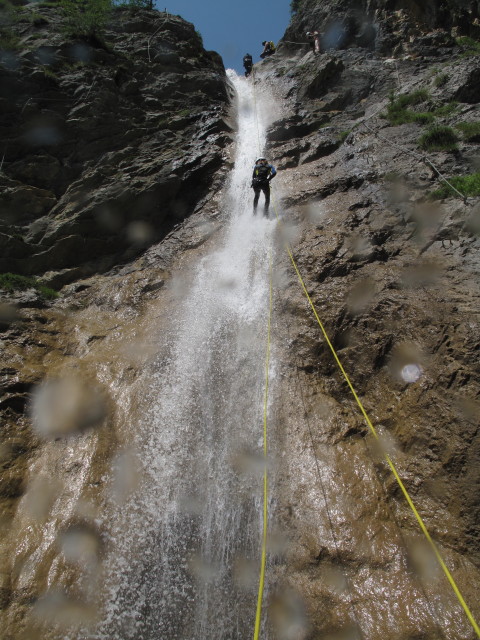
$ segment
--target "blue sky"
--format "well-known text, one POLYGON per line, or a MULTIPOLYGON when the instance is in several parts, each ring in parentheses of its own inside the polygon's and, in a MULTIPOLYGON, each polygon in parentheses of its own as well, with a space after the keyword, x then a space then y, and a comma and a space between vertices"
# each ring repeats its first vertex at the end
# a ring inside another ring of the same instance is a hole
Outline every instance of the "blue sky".
POLYGON ((259 55, 263 49, 261 42, 265 40, 272 40, 276 43, 283 35, 289 23, 290 15, 290 0, 271 0, 264 2, 257 0, 169 0, 157 0, 156 8, 162 12, 165 8, 169 13, 176 14, 193 23, 202 36, 205 48, 217 51, 222 57, 226 68, 232 68, 243 72, 242 58, 248 51, 253 57, 254 64, 260 60, 259 55))

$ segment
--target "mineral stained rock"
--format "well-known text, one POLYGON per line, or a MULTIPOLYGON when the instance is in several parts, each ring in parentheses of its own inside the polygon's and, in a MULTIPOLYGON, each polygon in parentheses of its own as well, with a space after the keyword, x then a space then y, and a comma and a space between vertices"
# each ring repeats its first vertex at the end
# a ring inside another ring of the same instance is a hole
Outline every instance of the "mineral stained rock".
MULTIPOLYGON (((272 329, 276 346, 277 377, 282 386, 275 409, 275 446, 281 454, 271 518, 287 542, 269 568, 268 632, 272 638, 475 639, 475 633, 424 541, 417 523, 384 459, 387 451, 478 622, 480 618, 479 442, 479 198, 442 190, 444 179, 478 175, 478 50, 460 37, 479 37, 479 2, 302 0, 294 3, 292 21, 275 55, 256 66, 257 91, 273 95, 283 112, 268 132, 266 153, 279 170, 275 183, 283 227, 306 286, 333 345, 379 435, 381 447, 371 435, 312 315, 286 254, 275 255, 275 313, 272 329), (457 140, 451 148, 425 149, 420 139, 434 126, 449 127, 457 140), (322 52, 316 56, 305 42, 306 29, 321 32, 322 52)), ((38 6, 33 20, 28 6, 14 26, 22 47, 3 56, 0 71, 0 128, 7 143, 1 172, 0 269, 34 277, 60 290, 60 298, 50 301, 36 285, 0 299, 2 414, 0 496, 2 536, 0 598, 8 640, 30 633, 26 621, 52 585, 74 591, 79 581, 60 543, 71 536, 85 541, 94 556, 101 556, 106 543, 98 523, 109 465, 128 437, 131 411, 139 411, 128 391, 156 350, 151 328, 160 333, 167 324, 174 272, 196 263, 212 245, 222 224, 221 195, 230 156, 229 87, 218 55, 204 51, 192 25, 161 13, 116 11, 101 40, 67 39, 58 28, 62 19, 56 8, 38 6), (55 412, 62 409, 68 395, 68 423, 76 433, 71 439, 32 430, 29 406, 53 412, 44 425, 55 425, 55 412), (85 401, 90 408, 86 418, 76 411, 85 401)))

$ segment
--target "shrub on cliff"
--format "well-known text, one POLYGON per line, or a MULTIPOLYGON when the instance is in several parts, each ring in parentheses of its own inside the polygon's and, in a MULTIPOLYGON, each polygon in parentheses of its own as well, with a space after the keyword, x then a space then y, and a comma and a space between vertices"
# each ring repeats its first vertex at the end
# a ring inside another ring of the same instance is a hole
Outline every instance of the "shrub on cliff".
POLYGON ((111 0, 62 0, 61 5, 66 19, 65 30, 69 36, 92 36, 98 34, 104 27, 109 15, 112 5, 111 0))
POLYGON ((457 149, 458 138, 454 131, 451 127, 438 125, 430 128, 426 133, 422 135, 418 142, 419 145, 422 149, 432 151, 451 151, 457 149))
MULTIPOLYGON (((468 175, 449 177, 449 181, 454 188, 467 197, 475 197, 480 195, 480 173, 479 172, 468 175)), ((430 199, 441 199, 449 197, 455 197, 459 195, 447 184, 444 184, 438 189, 430 194, 430 199)))
POLYGON ((410 94, 404 94, 395 99, 392 93, 390 97, 390 103, 388 107, 386 117, 392 125, 397 125, 414 122, 421 124, 427 124, 433 122, 435 116, 429 112, 422 113, 406 108, 412 106, 416 106, 428 100, 430 96, 426 90, 418 90, 410 94))
POLYGON ((112 0, 112 4, 115 6, 122 7, 138 8, 149 9, 151 10, 154 9, 154 0, 112 0))
POLYGON ((34 288, 44 299, 53 299, 57 298, 59 294, 54 290, 39 283, 36 278, 23 276, 18 274, 8 273, 0 274, 0 289, 5 291, 8 293, 12 293, 16 291, 23 291, 34 288))
POLYGON ((292 14, 296 12, 300 9, 302 2, 302 0, 291 0, 290 7, 291 12, 292 14))
POLYGON ((465 141, 470 142, 480 142, 480 123, 478 120, 473 122, 460 122, 454 126, 461 132, 465 141))

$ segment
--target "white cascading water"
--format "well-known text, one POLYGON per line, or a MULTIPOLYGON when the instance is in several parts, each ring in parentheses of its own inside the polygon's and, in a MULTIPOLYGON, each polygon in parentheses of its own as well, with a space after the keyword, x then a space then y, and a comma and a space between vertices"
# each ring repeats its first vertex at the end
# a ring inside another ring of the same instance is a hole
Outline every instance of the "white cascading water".
MULTIPOLYGON (((126 640, 221 640, 251 638, 253 631, 261 553, 262 511, 263 399, 265 379, 265 357, 269 296, 269 259, 275 221, 263 217, 263 195, 255 218, 252 214, 253 191, 250 186, 253 161, 264 145, 268 115, 260 99, 256 110, 252 82, 228 72, 237 92, 238 126, 235 164, 223 204, 227 226, 219 247, 199 262, 180 304, 172 312, 168 354, 160 358, 142 377, 145 407, 136 443, 142 466, 142 484, 118 515, 118 524, 110 525, 112 551, 106 561, 107 602, 100 623, 91 638, 126 640)), ((158 335, 159 346, 166 337, 158 335)))

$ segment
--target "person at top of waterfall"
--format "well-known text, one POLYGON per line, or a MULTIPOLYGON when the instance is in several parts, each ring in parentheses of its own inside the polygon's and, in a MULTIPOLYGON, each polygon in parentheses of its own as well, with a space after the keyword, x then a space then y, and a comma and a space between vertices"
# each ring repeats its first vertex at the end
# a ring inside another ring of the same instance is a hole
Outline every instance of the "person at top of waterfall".
POLYGON ((243 65, 245 69, 245 77, 249 77, 252 71, 253 64, 253 60, 251 54, 247 53, 243 58, 243 65))
POLYGON ((254 214, 255 216, 261 190, 265 196, 264 215, 268 218, 268 213, 270 201, 270 182, 275 176, 277 172, 275 168, 269 164, 267 159, 263 157, 259 157, 255 162, 255 165, 253 171, 251 186, 254 190, 255 195, 253 204, 254 214))
POLYGON ((274 44, 273 41, 263 41, 262 44, 265 47, 260 55, 260 58, 264 59, 264 58, 269 56, 275 53, 276 49, 274 44))
POLYGON ((320 40, 318 31, 307 31, 306 36, 310 44, 312 50, 314 54, 320 53, 320 40))

